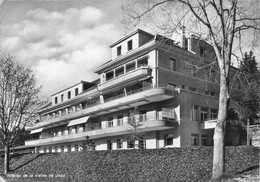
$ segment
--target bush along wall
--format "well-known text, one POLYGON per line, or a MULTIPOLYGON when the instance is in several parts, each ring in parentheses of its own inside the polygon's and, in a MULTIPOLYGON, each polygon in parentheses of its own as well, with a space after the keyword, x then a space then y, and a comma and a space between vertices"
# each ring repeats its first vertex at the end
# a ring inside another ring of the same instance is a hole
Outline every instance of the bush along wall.
MULTIPOLYGON (((65 153, 39 154, 28 154, 16 157, 11 160, 11 166, 12 172, 7 176, 11 178, 31 178, 36 180, 77 182, 92 181, 139 181, 179 181, 209 181, 211 176, 213 152, 213 147, 193 147, 191 148, 156 149, 148 150, 125 150, 103 151, 88 151, 65 153)), ((226 147, 225 160, 226 160, 225 171, 225 176, 234 175, 240 173, 252 173, 252 171, 256 173, 259 169, 259 148, 251 147, 241 147, 226 147), (258 170, 251 170, 257 168, 258 164, 258 170)))

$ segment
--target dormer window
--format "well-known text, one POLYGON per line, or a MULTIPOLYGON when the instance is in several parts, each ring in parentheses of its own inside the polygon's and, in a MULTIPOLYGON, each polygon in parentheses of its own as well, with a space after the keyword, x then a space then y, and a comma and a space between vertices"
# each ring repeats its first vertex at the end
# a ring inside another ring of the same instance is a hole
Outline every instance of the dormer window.
POLYGON ((75 91, 75 96, 79 95, 78 94, 78 88, 76 88, 75 91))
POLYGON ((55 98, 55 104, 59 103, 58 102, 58 98, 56 96, 55 98))
POLYGON ((133 44, 132 40, 130 40, 127 42, 127 46, 128 50, 129 51, 133 49, 133 44))
POLYGON ((72 98, 71 97, 71 91, 69 91, 68 94, 68 99, 72 98))
POLYGON ((117 56, 120 56, 121 54, 122 48, 123 47, 119 46, 117 48, 117 56))

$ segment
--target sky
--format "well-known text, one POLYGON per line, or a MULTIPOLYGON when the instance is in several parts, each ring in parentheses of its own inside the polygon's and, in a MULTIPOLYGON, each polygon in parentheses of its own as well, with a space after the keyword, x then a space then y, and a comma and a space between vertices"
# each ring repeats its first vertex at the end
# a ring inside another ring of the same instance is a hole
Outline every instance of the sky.
MULTIPOLYGON (((10 55, 15 57, 16 61, 33 70, 35 74, 38 85, 43 87, 40 96, 47 97, 53 93, 75 84, 82 80, 91 82, 99 78, 92 70, 110 59, 111 53, 109 46, 123 36, 126 32, 123 25, 119 22, 122 18, 122 13, 121 6, 132 0, 5 0, 1 6, 1 32, 0 36, 1 44, 1 53, 6 56, 10 55)), ((260 57, 260 50, 254 54, 260 57)))
POLYGON ((92 81, 98 78, 97 74, 93 73, 93 69, 110 59, 110 50, 109 45, 124 35, 124 29, 120 22, 121 14, 121 7, 124 0, 108 0, 54 1, 21 1, 17 0, 15 1, 5 1, 2 3, 1 22, 1 51, 6 56, 8 55, 15 56, 16 61, 33 70, 37 79, 38 85, 42 85, 41 96, 48 96, 57 91, 72 85, 81 81, 92 81))

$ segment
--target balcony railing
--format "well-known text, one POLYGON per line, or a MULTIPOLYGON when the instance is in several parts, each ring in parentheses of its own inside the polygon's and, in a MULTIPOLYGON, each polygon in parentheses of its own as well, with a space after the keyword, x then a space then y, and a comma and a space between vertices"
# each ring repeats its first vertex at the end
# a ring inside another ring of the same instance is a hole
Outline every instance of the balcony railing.
MULTIPOLYGON (((117 119, 117 123, 116 127, 113 122, 113 125, 112 122, 108 122, 106 128, 102 128, 101 125, 91 125, 83 127, 82 128, 81 130, 75 130, 73 133, 71 129, 61 131, 62 134, 58 134, 57 132, 43 132, 40 137, 40 138, 29 139, 25 141, 32 141, 44 139, 59 137, 63 136, 67 136, 79 133, 81 133, 94 130, 100 130, 108 128, 114 128, 124 126, 133 121, 134 121, 138 124, 149 122, 152 122, 156 120, 167 120, 172 122, 174 121, 165 118, 158 115, 153 118, 149 118, 148 119, 147 114, 139 114, 134 116, 128 117, 126 119, 127 122, 125 123, 123 118, 117 119)), ((159 112, 164 112, 162 111, 156 111, 159 112)))
POLYGON ((104 82, 100 84, 98 86, 101 91, 109 89, 124 83, 130 82, 131 81, 140 79, 145 77, 149 75, 150 74, 149 69, 148 67, 141 67, 136 69, 135 69, 125 73, 119 76, 108 79, 104 82))
MULTIPOLYGON (((79 106, 77 110, 76 109, 74 110, 70 109, 68 113, 61 115, 55 115, 43 116, 41 117, 41 121, 45 121, 60 118, 69 118, 75 116, 81 111, 85 109, 87 109, 101 104, 100 99, 98 98, 93 98, 95 99, 90 99, 82 105, 81 109, 79 106)), ((150 84, 146 83, 148 84, 140 88, 133 90, 127 91, 126 94, 122 94, 110 97, 105 99, 104 102, 105 103, 118 99, 122 98, 135 94, 151 89, 155 88, 164 87, 165 89, 166 85, 161 85, 157 86, 150 84)))

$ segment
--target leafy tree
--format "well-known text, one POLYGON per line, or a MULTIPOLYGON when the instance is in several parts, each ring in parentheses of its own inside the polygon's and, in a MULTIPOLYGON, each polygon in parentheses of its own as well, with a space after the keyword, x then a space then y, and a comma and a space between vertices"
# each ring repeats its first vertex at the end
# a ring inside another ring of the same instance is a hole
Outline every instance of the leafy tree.
POLYGON ((86 137, 85 135, 85 140, 83 141, 82 146, 81 146, 83 150, 89 151, 93 149, 94 145, 93 141, 92 141, 88 135, 86 137))
POLYGON ((25 68, 21 65, 15 62, 13 57, 9 57, 5 58, 1 58, 0 61, 0 125, 0 143, 4 146, 5 156, 5 160, 4 169, 5 175, 9 170, 9 152, 10 148, 18 138, 21 134, 21 131, 27 126, 31 125, 35 121, 37 116, 35 112, 41 102, 38 99, 37 95, 40 91, 40 88, 36 86, 36 80, 34 75, 31 69, 25 68))
POLYGON ((128 123, 129 127, 127 131, 128 131, 128 134, 126 135, 127 141, 132 143, 133 144, 133 148, 136 149, 136 148, 141 149, 145 146, 143 146, 144 144, 146 135, 145 134, 139 127, 143 125, 139 122, 139 118, 137 118, 137 116, 138 110, 136 106, 134 109, 135 110, 130 110, 130 116, 127 123, 128 123), (138 145, 135 144, 135 141, 139 141, 138 145))
POLYGON ((219 83, 220 83, 219 106, 217 124, 214 133, 214 152, 213 157, 212 180, 219 180, 223 174, 224 170, 224 143, 225 125, 227 118, 227 113, 230 101, 230 76, 231 58, 234 53, 234 47, 235 38, 240 48, 242 46, 244 38, 249 39, 248 32, 252 33, 254 39, 255 38, 259 37, 259 33, 260 15, 257 16, 258 10, 254 9, 259 7, 258 1, 253 1, 247 2, 240 0, 232 0, 228 1, 218 0, 164 0, 160 1, 154 0, 142 0, 138 1, 134 1, 131 5, 128 4, 123 8, 124 12, 123 24, 124 23, 136 26, 141 20, 148 22, 158 29, 167 34, 173 34, 180 24, 189 24, 190 31, 196 35, 201 34, 200 37, 207 41, 213 46, 217 64, 219 69, 220 78, 219 83), (244 33, 246 29, 246 34, 244 33))

